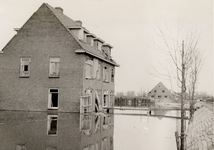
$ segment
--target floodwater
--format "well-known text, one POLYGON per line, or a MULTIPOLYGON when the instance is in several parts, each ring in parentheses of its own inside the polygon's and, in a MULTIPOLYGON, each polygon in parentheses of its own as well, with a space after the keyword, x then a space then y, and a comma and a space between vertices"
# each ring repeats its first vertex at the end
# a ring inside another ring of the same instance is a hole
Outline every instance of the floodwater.
POLYGON ((160 110, 151 112, 151 115, 147 115, 147 111, 119 110, 115 110, 115 114, 105 114, 101 113, 97 114, 83 115, 76 113, 33 112, 11 111, 0 111, 0 150, 36 150, 40 149, 47 150, 132 150, 176 150, 175 133, 179 121, 181 120, 174 118, 168 118, 163 116, 176 116, 180 114, 176 111, 164 111, 160 110))

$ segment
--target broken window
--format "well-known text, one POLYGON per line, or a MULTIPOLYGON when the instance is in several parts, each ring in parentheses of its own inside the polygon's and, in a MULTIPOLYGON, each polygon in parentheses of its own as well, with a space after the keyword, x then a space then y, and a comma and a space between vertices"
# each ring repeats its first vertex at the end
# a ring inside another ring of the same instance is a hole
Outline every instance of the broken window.
POLYGON ((58 116, 56 115, 48 115, 47 118, 47 134, 50 135, 57 135, 57 120, 58 116))
POLYGON ((25 144, 18 144, 20 145, 16 145, 16 150, 26 150, 25 144))
POLYGON ((95 115, 94 118, 94 122, 95 126, 94 127, 94 131, 95 133, 99 131, 100 131, 100 123, 101 117, 99 115, 95 115))
POLYGON ((51 109, 58 109, 58 100, 59 90, 56 88, 51 89, 53 88, 49 89, 48 100, 48 108, 51 109))
POLYGON ((114 68, 111 68, 111 82, 114 82, 114 68))
POLYGON ((30 75, 30 66, 31 58, 21 58, 20 61, 20 77, 29 77, 30 75))
POLYGON ((82 132, 86 135, 90 135, 92 133, 91 129, 92 131, 92 116, 90 115, 80 115, 81 119, 80 117, 80 131, 82 132))
POLYGON ((103 81, 105 82, 109 82, 109 74, 108 67, 106 66, 104 66, 103 73, 103 81))
POLYGON ((109 105, 109 94, 107 90, 105 91, 103 91, 103 107, 108 107, 109 105))
POLYGON ((87 79, 91 79, 92 78, 93 66, 93 61, 91 59, 87 59, 86 61, 85 72, 85 78, 87 79))
POLYGON ((99 94, 101 94, 96 91, 95 92, 95 112, 98 112, 102 110, 101 102, 100 99, 99 94))
POLYGON ((59 77, 59 72, 60 58, 50 58, 49 74, 49 77, 59 77))

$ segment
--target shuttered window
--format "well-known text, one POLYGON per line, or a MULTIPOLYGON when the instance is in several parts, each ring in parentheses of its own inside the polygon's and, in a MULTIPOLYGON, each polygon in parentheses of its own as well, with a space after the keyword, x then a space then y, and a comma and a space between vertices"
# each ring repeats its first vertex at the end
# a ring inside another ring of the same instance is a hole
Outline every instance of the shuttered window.
POLYGON ((20 61, 20 77, 29 77, 30 75, 30 66, 31 58, 21 58, 20 61))
POLYGON ((59 72, 60 62, 60 58, 50 58, 49 74, 49 77, 59 77, 59 72))

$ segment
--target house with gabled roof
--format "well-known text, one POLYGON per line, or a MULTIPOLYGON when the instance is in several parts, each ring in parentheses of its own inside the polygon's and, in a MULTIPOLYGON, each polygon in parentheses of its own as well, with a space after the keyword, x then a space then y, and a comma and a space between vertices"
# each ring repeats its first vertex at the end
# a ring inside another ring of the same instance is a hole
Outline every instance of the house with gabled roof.
POLYGON ((172 94, 170 90, 168 90, 162 82, 159 82, 148 94, 148 98, 155 99, 168 99, 172 98, 172 94))
POLYGON ((75 21, 66 16, 63 12, 63 9, 59 7, 54 8, 47 3, 43 3, 40 7, 27 21, 20 29, 16 28, 16 34, 3 49, 0 55, 0 75, 1 79, 0 90, 0 109, 5 110, 47 111, 68 112, 78 112, 83 113, 87 112, 112 111, 114 102, 115 67, 119 66, 112 58, 111 54, 112 46, 83 27, 82 21, 75 21))

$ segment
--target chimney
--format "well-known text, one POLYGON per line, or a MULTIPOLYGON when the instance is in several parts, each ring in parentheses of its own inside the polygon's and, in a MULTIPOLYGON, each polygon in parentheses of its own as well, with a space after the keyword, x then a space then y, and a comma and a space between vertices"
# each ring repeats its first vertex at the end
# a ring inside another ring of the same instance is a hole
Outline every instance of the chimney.
POLYGON ((82 27, 82 21, 78 20, 77 19, 76 24, 81 27, 82 27))
POLYGON ((59 12, 63 14, 63 9, 60 7, 55 7, 55 9, 59 12))

